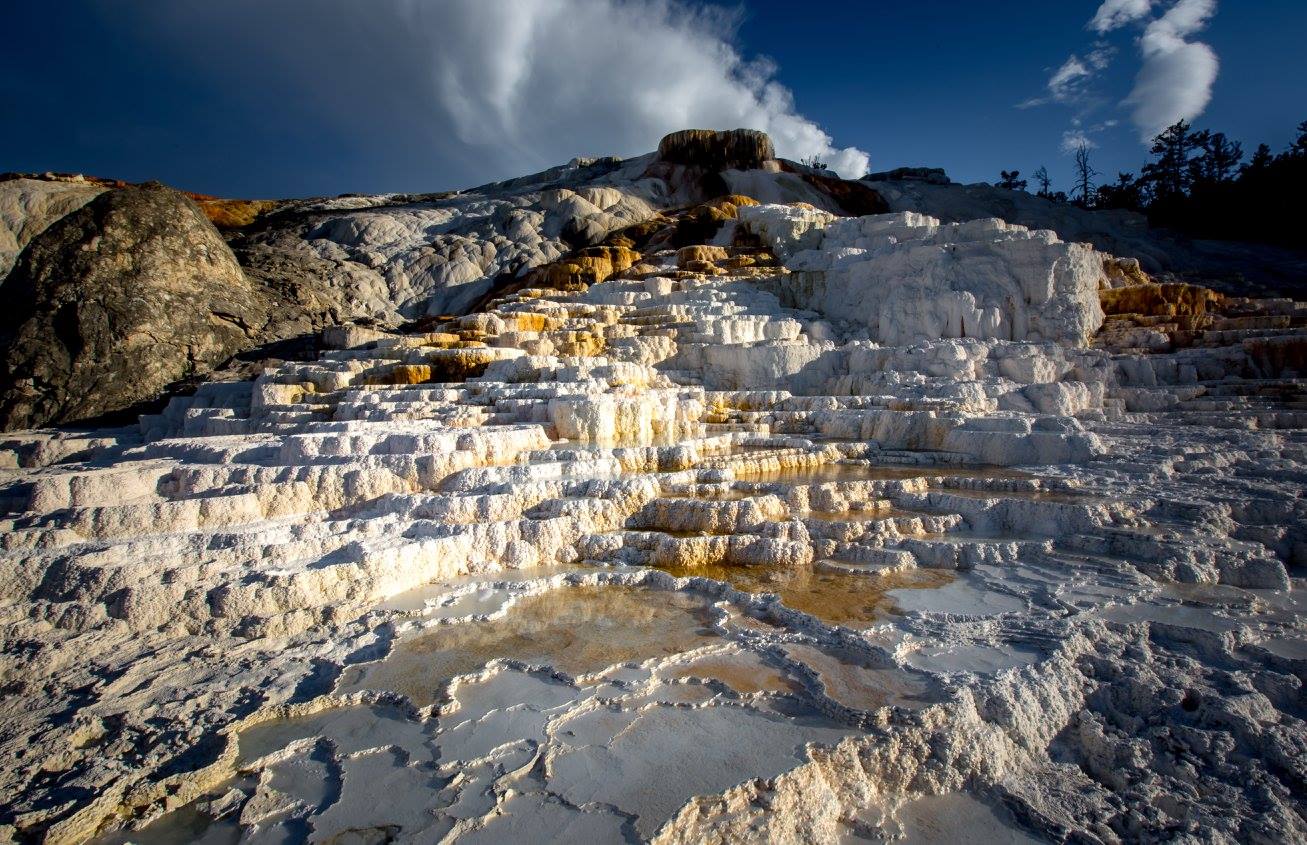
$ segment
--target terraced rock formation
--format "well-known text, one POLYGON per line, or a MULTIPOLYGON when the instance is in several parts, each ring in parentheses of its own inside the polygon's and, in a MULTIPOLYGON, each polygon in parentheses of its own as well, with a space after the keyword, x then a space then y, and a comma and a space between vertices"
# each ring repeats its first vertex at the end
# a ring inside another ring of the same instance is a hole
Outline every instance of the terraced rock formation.
MULTIPOLYGON (((0 333, 7 359, 24 359, 0 370, 0 405, 13 408, 0 416, 0 429, 76 423, 147 404, 218 370, 228 377, 250 377, 281 360, 312 358, 322 329, 346 323, 393 329, 427 318, 471 311, 496 290, 519 283, 539 267, 601 243, 620 230, 658 229, 661 214, 730 194, 734 183, 763 200, 808 203, 839 214, 886 210, 878 195, 865 185, 827 177, 775 158, 769 138, 761 132, 692 130, 670 136, 657 153, 630 159, 586 159, 517 179, 450 194, 346 196, 295 201, 239 201, 169 192, 170 202, 146 206, 139 198, 162 187, 62 176, 0 180, 0 271, 15 261, 24 265, 7 279, 6 295, 17 305, 6 319, 27 329, 0 333), (190 271, 197 298, 180 309, 161 307, 145 294, 153 325, 142 333, 133 319, 99 320, 94 339, 85 337, 80 314, 72 329, 49 330, 57 305, 42 301, 25 308, 31 290, 55 287, 92 305, 115 291, 156 291, 190 271), (188 246, 171 250, 174 267, 131 265, 132 256, 149 255, 151 243, 198 244, 201 261, 188 246), (130 245, 101 227, 123 226, 98 207, 131 207, 130 245), (97 368, 100 386, 71 401, 86 366, 97 368), (241 292, 228 303, 206 301, 229 289, 241 292), (200 214, 225 231, 230 251, 200 214), (107 351, 133 349, 130 362, 107 351), (76 361, 83 349, 92 361, 76 361)), ((699 219, 684 221, 678 244, 697 243, 714 234, 725 212, 704 208, 699 219)))
POLYGON ((997 841, 1307 841, 1306 625, 1302 600, 1307 552, 1307 412, 1302 375, 1307 306, 1283 300, 1239 300, 1158 286, 1135 264, 997 220, 949 225, 915 212, 841 218, 837 204, 757 202, 814 186, 780 168, 720 174, 735 197, 692 197, 637 222, 614 220, 540 265, 483 287, 474 313, 429 316, 407 332, 360 324, 329 329, 315 361, 285 361, 250 381, 211 382, 126 429, 16 432, 4 444, 0 699, 0 831, 18 841, 888 841, 899 837, 997 841))
POLYGON ((1235 295, 1292 296, 1303 298, 1307 293, 1307 251, 1281 248, 1267 244, 1211 240, 1195 240, 1177 232, 1151 227, 1143 214, 1120 209, 1088 211, 1070 203, 1057 202, 1022 191, 1014 191, 985 183, 961 184, 951 182, 942 170, 908 168, 869 175, 864 182, 881 196, 888 210, 924 213, 950 223, 995 218, 1034 229, 1049 229, 1068 242, 1087 242, 1104 252, 1138 260, 1147 272, 1171 277, 1170 281, 1189 281, 1219 288, 1235 295))

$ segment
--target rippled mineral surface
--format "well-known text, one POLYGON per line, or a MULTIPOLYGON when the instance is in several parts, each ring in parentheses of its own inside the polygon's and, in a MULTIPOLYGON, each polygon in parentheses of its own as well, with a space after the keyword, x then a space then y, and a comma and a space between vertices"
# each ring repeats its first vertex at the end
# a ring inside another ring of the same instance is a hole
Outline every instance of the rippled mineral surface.
POLYGON ((318 361, 285 363, 249 383, 210 383, 134 428, 11 439, 4 473, 0 837, 58 842, 945 842, 1304 841, 1307 837, 1307 632, 1303 618, 1307 547, 1307 413, 1293 355, 1301 355, 1303 307, 1284 301, 1245 301, 1174 349, 1130 342, 1141 332, 1180 332, 1161 315, 1102 328, 1103 256, 996 220, 950 226, 912 213, 838 220, 801 205, 743 207, 710 247, 649 252, 629 272, 574 290, 523 288, 425 333, 342 332, 318 361), (877 295, 877 280, 940 272, 964 255, 949 297, 902 301, 877 295))

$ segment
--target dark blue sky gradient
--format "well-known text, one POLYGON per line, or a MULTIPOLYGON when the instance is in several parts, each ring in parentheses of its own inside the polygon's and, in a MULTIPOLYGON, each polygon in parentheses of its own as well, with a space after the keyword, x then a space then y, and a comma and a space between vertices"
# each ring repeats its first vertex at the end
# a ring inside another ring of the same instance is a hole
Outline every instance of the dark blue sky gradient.
MULTIPOLYGON (((794 11, 804 5, 776 0, 753 0, 741 30, 742 43, 774 57, 803 111, 845 144, 857 144, 871 153, 875 169, 928 163, 943 166, 959 181, 993 181, 1001 169, 1019 168, 1026 175, 1044 163, 1063 189, 1071 181, 1071 160, 1058 149, 1074 111, 1056 104, 1022 110, 1013 105, 1041 94, 1048 76, 1073 52, 1083 56, 1094 35, 1084 30, 1099 0, 1047 2, 878 2, 858 4, 861 13, 817 12, 831 4, 810 4, 811 14, 794 11)), ((1307 119, 1307 3, 1302 0, 1223 0, 1209 28, 1196 38, 1212 45, 1222 63, 1210 106, 1195 122, 1243 141, 1248 153, 1262 140, 1279 149, 1291 142, 1295 125, 1307 119)), ((1118 50, 1100 88, 1105 101, 1089 121, 1119 120, 1119 126, 1094 136, 1093 166, 1105 174, 1138 169, 1147 153, 1119 103, 1129 92, 1140 61, 1133 41, 1139 31, 1130 27, 1107 37, 1118 50)))
MULTIPOLYGON (((0 14, 9 37, 0 56, 0 106, 6 119, 0 137, 0 170, 76 171, 131 180, 157 179, 182 188, 226 196, 291 196, 461 187, 518 173, 491 172, 472 154, 436 150, 419 131, 374 132, 324 119, 303 79, 268 80, 240 70, 241 46, 195 55, 121 10, 132 6, 93 0, 10 0, 0 14)), ((1051 71, 1093 40, 1084 28, 1098 0, 1051 2, 875 2, 828 4, 749 0, 744 6, 736 44, 746 56, 768 55, 779 65, 778 79, 794 92, 798 111, 826 129, 840 146, 854 145, 870 153, 874 170, 906 165, 943 166, 958 181, 994 180, 999 169, 1047 166, 1061 189, 1070 183, 1070 158, 1058 149, 1074 112, 1061 104, 1021 110, 1015 104, 1040 94, 1051 71)), ((1278 149, 1289 143, 1294 125, 1307 118, 1307 3, 1302 0, 1222 0, 1217 16, 1198 38, 1213 46, 1222 63, 1212 103, 1196 122, 1243 141, 1248 152, 1262 139, 1278 149)), ((1110 36, 1117 50, 1112 67, 1095 86, 1103 101, 1085 122, 1121 121, 1095 136, 1094 165, 1105 174, 1138 169, 1146 153, 1121 105, 1139 64, 1133 28, 1110 36)))

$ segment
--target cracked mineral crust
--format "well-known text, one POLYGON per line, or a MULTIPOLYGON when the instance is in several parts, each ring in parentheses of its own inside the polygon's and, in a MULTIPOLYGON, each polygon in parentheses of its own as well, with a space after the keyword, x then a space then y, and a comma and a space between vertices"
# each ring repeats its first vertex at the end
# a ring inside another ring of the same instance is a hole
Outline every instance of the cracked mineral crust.
MULTIPOLYGON (((12 431, 0 445, 0 684, 0 838, 20 842, 881 842, 1307 842, 1307 604, 1307 305, 1154 282, 1133 259, 994 218, 949 223, 916 210, 852 216, 880 202, 873 183, 842 183, 779 160, 759 133, 690 132, 640 160, 581 162, 452 198, 359 198, 304 206, 229 240, 249 279, 295 271, 344 309, 313 359, 274 362, 253 380, 211 380, 125 428, 12 431)), ((39 220, 47 241, 75 225, 39 220)), ((27 251, 17 265, 35 275, 40 254, 27 251)))

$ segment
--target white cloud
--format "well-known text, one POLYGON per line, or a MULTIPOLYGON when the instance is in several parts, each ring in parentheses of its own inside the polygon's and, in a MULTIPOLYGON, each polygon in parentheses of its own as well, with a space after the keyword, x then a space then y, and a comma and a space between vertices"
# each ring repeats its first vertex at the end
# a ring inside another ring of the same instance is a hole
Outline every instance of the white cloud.
POLYGON ((1072 155, 1082 145, 1089 149, 1095 149, 1099 147, 1095 137, 1117 126, 1117 121, 1111 119, 1099 122, 1087 123, 1078 117, 1072 117, 1071 122, 1071 127, 1063 132, 1060 147, 1062 154, 1072 155))
POLYGON ((1087 131, 1080 129, 1073 129, 1063 132, 1060 148, 1064 154, 1074 154, 1082 146, 1091 149, 1097 148, 1098 144, 1092 139, 1087 131))
POLYGON ((1018 104, 1017 108, 1024 109, 1056 103, 1067 104, 1077 99, 1083 90, 1084 83, 1094 76, 1094 71, 1078 56, 1073 54, 1053 72, 1046 84, 1047 95, 1028 99, 1018 104))
POLYGON ((1062 101, 1069 98, 1076 90, 1078 83, 1091 76, 1091 72, 1077 55, 1072 55, 1066 61, 1050 78, 1047 84, 1048 89, 1055 100, 1062 101))
POLYGON ((1149 14, 1153 4, 1152 0, 1104 0, 1087 27, 1101 34, 1106 33, 1143 18, 1149 14))
POLYGON ((1087 89, 1092 80, 1108 67, 1116 49, 1106 43, 1098 42, 1093 45, 1093 49, 1082 58, 1076 54, 1072 54, 1050 76, 1046 84, 1047 95, 1024 100, 1016 107, 1023 109, 1055 103, 1066 105, 1090 106, 1094 100, 1087 89))
POLYGON ((1096 71, 1101 71, 1107 68, 1116 49, 1105 43, 1100 42, 1095 44, 1095 48, 1088 54, 1087 61, 1091 68, 1096 71))
POLYGON ((1212 88, 1219 70, 1219 60, 1210 45, 1186 39, 1202 30, 1216 10, 1216 0, 1178 0, 1165 14, 1147 26, 1139 42, 1143 63, 1126 104, 1132 107, 1132 119, 1143 140, 1148 141, 1166 127, 1179 120, 1191 120, 1203 112, 1211 98, 1212 88))
MULTIPOLYGON (((783 158, 820 157, 842 176, 859 177, 868 170, 868 155, 854 148, 837 148, 825 130, 798 112, 792 93, 776 80, 772 62, 746 60, 731 43, 737 16, 718 7, 693 5, 683 0, 286 0, 231 0, 221 4, 192 2, 137 5, 132 13, 163 32, 186 61, 195 63, 228 90, 275 90, 289 108, 303 109, 375 158, 388 142, 397 153, 407 144, 415 158, 425 149, 427 174, 435 161, 455 162, 463 184, 518 175, 583 155, 634 155, 653 150, 664 133, 685 128, 755 128, 769 132, 783 158)), ((102 0, 112 12, 123 8, 102 0)))
MULTIPOLYGON (((1131 109, 1131 119, 1144 141, 1149 141, 1164 128, 1179 119, 1192 120, 1208 105, 1219 67, 1217 56, 1209 45, 1189 39, 1203 30, 1216 10, 1218 0, 1103 0, 1087 28, 1102 34, 1151 18, 1155 7, 1164 7, 1162 15, 1147 22, 1138 40, 1142 61, 1132 91, 1123 104, 1131 109)), ((1092 136, 1118 125, 1114 118, 1084 128, 1088 119, 1104 105, 1099 75, 1111 64, 1116 48, 1100 37, 1086 54, 1073 54, 1048 78, 1045 95, 1019 103, 1019 109, 1056 103, 1076 108, 1070 129, 1063 134, 1062 151, 1071 153, 1081 145, 1095 146, 1092 136)))

